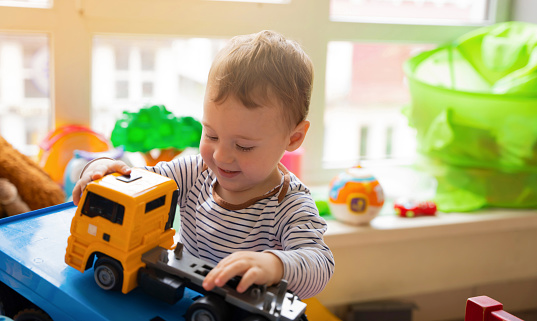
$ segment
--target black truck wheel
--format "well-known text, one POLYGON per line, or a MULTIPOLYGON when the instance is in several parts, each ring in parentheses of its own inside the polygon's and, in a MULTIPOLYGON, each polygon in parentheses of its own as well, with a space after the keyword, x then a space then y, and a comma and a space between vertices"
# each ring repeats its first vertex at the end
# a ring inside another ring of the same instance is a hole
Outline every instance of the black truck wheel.
POLYGON ((112 259, 108 257, 100 257, 96 262, 94 268, 94 277, 96 282, 102 289, 107 290, 120 290, 122 286, 123 280, 123 270, 121 266, 117 261, 112 259))
POLYGON ((225 321, 230 320, 230 316, 231 312, 229 307, 227 303, 219 297, 212 295, 207 295, 202 297, 197 300, 189 307, 185 316, 185 319, 189 321, 225 321))

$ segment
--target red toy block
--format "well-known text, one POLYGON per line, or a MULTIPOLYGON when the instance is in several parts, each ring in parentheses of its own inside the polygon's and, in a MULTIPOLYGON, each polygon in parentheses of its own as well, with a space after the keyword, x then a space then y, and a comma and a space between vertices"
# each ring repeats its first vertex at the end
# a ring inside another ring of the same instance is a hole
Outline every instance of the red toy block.
POLYGON ((477 296, 477 297, 468 298, 466 306, 465 321, 523 321, 523 320, 514 316, 503 310, 503 304, 487 296, 477 296))
POLYGON ((479 296, 477 297, 473 297, 468 299, 466 305, 465 321, 483 321, 488 320, 488 316, 494 311, 503 310, 503 305, 499 302, 486 296, 479 296))

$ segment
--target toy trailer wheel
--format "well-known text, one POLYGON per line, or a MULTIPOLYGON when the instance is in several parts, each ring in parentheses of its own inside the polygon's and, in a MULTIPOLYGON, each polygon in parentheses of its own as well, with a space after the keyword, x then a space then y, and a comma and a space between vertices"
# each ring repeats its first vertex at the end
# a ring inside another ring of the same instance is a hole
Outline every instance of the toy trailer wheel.
POLYGON ((96 261, 94 268, 94 278, 98 286, 105 290, 120 290, 122 286, 123 280, 123 270, 120 264, 116 261, 108 257, 101 257, 96 261))
POLYGON ((191 321, 223 321, 230 320, 230 309, 228 305, 225 301, 218 297, 213 295, 207 295, 200 298, 193 303, 188 309, 185 316, 185 319, 191 321))
POLYGON ((16 321, 52 321, 52 319, 43 311, 39 309, 29 308, 21 311, 15 315, 13 320, 16 321))

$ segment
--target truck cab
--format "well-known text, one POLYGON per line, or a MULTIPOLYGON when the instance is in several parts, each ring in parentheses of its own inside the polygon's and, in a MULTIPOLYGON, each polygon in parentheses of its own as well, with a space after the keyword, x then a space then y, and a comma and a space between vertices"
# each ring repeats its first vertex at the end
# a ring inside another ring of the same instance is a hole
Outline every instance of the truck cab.
POLYGON ((177 185, 173 180, 155 173, 140 169, 132 169, 131 175, 125 176, 115 173, 90 183, 84 191, 79 205, 72 221, 65 258, 66 263, 82 272, 94 266, 94 279, 100 287, 107 290, 120 290, 126 294, 136 287, 138 270, 146 266, 142 261, 142 254, 158 246, 168 249, 173 249, 175 231, 172 227, 176 211, 178 194, 177 185))

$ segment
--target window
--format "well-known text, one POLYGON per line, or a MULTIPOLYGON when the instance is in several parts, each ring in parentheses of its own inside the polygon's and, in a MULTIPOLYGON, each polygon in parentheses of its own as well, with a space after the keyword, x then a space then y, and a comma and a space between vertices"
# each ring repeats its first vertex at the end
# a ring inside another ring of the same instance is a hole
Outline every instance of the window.
MULTIPOLYGON (((313 166, 324 170, 314 178, 320 183, 326 182, 344 167, 359 165, 375 168, 375 174, 394 176, 394 170, 383 170, 394 165, 411 165, 416 157, 416 143, 414 130, 408 126, 408 121, 402 112, 405 106, 411 103, 403 69, 404 62, 413 55, 451 41, 475 28, 506 19, 501 13, 506 3, 501 1, 473 0, 466 1, 444 0, 330 0, 329 24, 332 28, 327 43, 324 91, 323 129, 322 138, 318 136, 324 143, 320 162, 313 166)), ((390 198, 392 191, 388 185, 386 192, 390 198)))
POLYGON ((100 133, 111 133, 116 120, 120 117, 123 111, 134 112, 147 105, 165 105, 168 110, 178 116, 191 116, 201 120, 203 98, 208 72, 215 54, 226 42, 222 39, 198 38, 112 36, 95 36, 93 40, 92 83, 92 128, 100 133))
POLYGON ((408 127, 406 118, 401 112, 402 107, 409 102, 410 97, 404 81, 403 64, 409 57, 417 52, 433 48, 432 44, 365 43, 342 42, 330 42, 328 45, 326 75, 326 100, 324 117, 325 131, 325 142, 323 159, 325 167, 351 167, 365 160, 377 161, 394 159, 411 161, 415 151, 415 139, 413 131, 408 127))
POLYGON ((305 142, 301 177, 307 185, 325 184, 345 167, 358 162, 370 161, 373 166, 382 166, 412 159, 412 134, 399 110, 408 102, 403 73, 396 65, 415 52, 448 42, 480 26, 509 19, 510 0, 369 0, 215 1, 184 0, 180 1, 83 0, 79 1, 56 1, 49 9, 15 8, 4 7, 0 12, 0 19, 11 22, 2 29, 7 38, 0 38, 0 48, 9 42, 6 52, 18 51, 18 56, 6 65, 0 53, 0 133, 25 153, 36 154, 38 144, 54 126, 70 124, 85 125, 108 137, 118 114, 140 108, 145 104, 163 104, 177 116, 200 116, 207 72, 213 56, 226 40, 235 35, 256 32, 263 29, 273 29, 301 43, 312 59, 315 66, 314 88, 309 118, 312 124, 305 142), (6 93, 18 97, 17 104, 5 103, 6 93), (37 36, 38 42, 26 45, 26 36, 37 36), (4 68, 18 69, 14 86, 13 73, 4 68), (41 61, 36 68, 27 63, 41 61), (375 73, 373 66, 385 68, 375 73), (20 37, 25 40, 13 41, 12 37, 20 37), (379 11, 380 6, 393 8, 379 11), (6 87, 6 78, 13 87, 6 87))
POLYGON ((165 205, 165 202, 166 196, 163 196, 147 203, 145 209, 145 213, 147 213, 153 210, 165 205))
POLYGON ((405 22, 437 24, 460 24, 464 23, 477 24, 483 23, 489 20, 489 1, 485 0, 373 0, 330 0, 330 15, 332 19, 342 21, 352 21, 401 22, 405 22))
POLYGON ((113 223, 118 223, 116 224, 122 225, 124 216, 125 209, 123 205, 117 203, 94 193, 88 192, 82 211, 82 214, 91 217, 95 217, 100 216, 113 223))
POLYGON ((38 155, 37 143, 45 136, 51 125, 50 81, 49 76, 49 55, 48 36, 43 34, 13 34, 1 33, 0 38, 0 134, 16 148, 29 155, 38 155))

